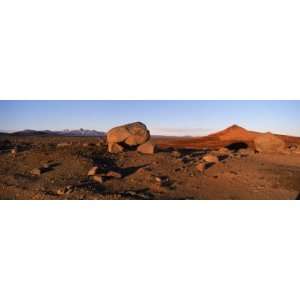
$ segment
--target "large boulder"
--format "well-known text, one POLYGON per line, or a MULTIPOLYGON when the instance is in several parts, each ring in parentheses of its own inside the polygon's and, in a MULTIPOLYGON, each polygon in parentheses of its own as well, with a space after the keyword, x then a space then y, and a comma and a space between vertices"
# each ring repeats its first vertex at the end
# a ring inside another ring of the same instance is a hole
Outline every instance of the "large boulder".
POLYGON ((260 134, 257 138, 254 139, 255 150, 259 152, 265 153, 269 153, 284 152, 286 146, 284 141, 280 138, 276 136, 271 133, 260 134))
POLYGON ((121 147, 115 147, 115 145, 121 146, 120 143, 124 146, 138 146, 143 144, 147 142, 150 138, 150 133, 145 124, 140 122, 137 122, 115 127, 109 130, 107 134, 107 138, 108 148, 109 152, 117 152, 122 151, 121 147), (111 150, 115 149, 118 148, 117 151, 113 151, 111 150))

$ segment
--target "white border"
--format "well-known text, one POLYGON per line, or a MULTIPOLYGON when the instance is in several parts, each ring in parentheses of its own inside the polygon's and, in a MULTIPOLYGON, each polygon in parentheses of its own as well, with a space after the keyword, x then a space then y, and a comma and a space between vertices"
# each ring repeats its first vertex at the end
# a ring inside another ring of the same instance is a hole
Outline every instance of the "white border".
POLYGON ((299 300, 299 270, 300 266, 299 251, 299 202, 294 201, 85 201, 5 201, 0 204, 0 266, 0 299, 62 300, 69 299, 129 299, 133 300, 148 299, 196 299, 255 299, 259 300, 272 299, 299 300))
POLYGON ((49 2, 33 0, 0 1, 0 99, 108 99, 183 99, 234 99, 287 99, 291 100, 300 99, 300 75, 299 0, 254 0, 249 2, 237 0, 188 1, 155 0, 150 2, 138 0, 87 1, 56 0, 49 2))

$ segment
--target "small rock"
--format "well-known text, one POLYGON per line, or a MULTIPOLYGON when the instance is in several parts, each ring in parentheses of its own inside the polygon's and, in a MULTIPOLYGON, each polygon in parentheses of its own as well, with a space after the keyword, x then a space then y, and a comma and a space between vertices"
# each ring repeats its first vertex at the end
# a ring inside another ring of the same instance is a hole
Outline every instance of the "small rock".
POLYGON ((154 154, 155 150, 155 146, 149 141, 145 143, 139 146, 138 145, 137 151, 143 154, 154 154))
POLYGON ((60 188, 57 192, 58 195, 64 195, 65 193, 65 188, 61 189, 60 188))
POLYGON ((99 168, 96 166, 92 167, 88 172, 88 176, 94 176, 97 172, 99 168))
POLYGON ((166 186, 170 184, 170 181, 168 177, 166 176, 160 176, 162 177, 156 176, 155 179, 156 182, 160 184, 160 186, 166 186))
POLYGON ((96 144, 97 147, 102 146, 104 144, 103 141, 98 141, 96 144))
POLYGON ((219 161, 218 157, 211 154, 206 154, 208 155, 203 156, 202 160, 209 163, 218 163, 219 161))
POLYGON ((103 180, 101 175, 95 175, 91 178, 93 178, 93 181, 100 183, 103 183, 103 180))
POLYGON ((176 151, 172 151, 172 154, 171 152, 172 157, 179 158, 181 157, 181 153, 180 152, 175 150, 176 151))
POLYGON ((15 148, 11 150, 11 154, 14 155, 18 154, 17 153, 17 149, 15 148))
POLYGON ((50 167, 50 165, 46 163, 42 165, 42 168, 46 170, 48 170, 50 167))
POLYGON ((188 156, 184 157, 180 160, 185 164, 186 164, 190 162, 191 162, 191 158, 188 156))
POLYGON ((57 147, 64 147, 71 146, 71 144, 69 143, 60 143, 55 146, 57 147))
POLYGON ((202 172, 200 173, 204 172, 206 164, 202 162, 201 162, 197 164, 196 167, 197 171, 202 172))
POLYGON ((155 177, 155 181, 159 183, 163 182, 161 181, 163 180, 159 177, 155 177))
POLYGON ((219 149, 218 148, 218 153, 222 155, 228 154, 232 152, 228 149, 229 148, 223 147, 219 149))
POLYGON ((240 149, 238 150, 238 154, 244 156, 253 155, 255 152, 253 149, 249 148, 245 149, 240 149))
POLYGON ((69 194, 74 191, 72 190, 74 189, 73 186, 69 185, 65 187, 58 190, 57 193, 59 195, 69 194))
POLYGON ((31 169, 31 174, 35 176, 40 176, 41 174, 42 173, 40 168, 36 168, 32 170, 31 169))
POLYGON ((105 175, 108 177, 118 178, 122 178, 122 175, 119 173, 114 171, 110 171, 105 175))

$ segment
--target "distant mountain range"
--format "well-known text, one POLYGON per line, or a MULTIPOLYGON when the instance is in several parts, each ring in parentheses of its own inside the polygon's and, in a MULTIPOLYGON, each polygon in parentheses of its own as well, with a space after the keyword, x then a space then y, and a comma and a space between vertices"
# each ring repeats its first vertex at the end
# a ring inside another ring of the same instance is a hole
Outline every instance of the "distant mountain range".
POLYGON ((79 136, 96 137, 100 137, 105 135, 107 133, 100 131, 85 129, 81 129, 83 128, 76 130, 68 130, 68 129, 60 131, 56 131, 46 130, 40 131, 28 129, 11 133, 10 132, 11 135, 26 136, 79 136))

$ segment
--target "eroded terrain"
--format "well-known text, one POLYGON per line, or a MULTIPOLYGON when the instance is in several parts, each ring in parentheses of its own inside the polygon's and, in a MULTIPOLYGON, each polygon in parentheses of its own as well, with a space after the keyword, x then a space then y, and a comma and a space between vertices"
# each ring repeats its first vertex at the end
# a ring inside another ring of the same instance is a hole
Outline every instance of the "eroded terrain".
POLYGON ((180 147, 164 147, 158 144, 156 153, 152 155, 142 154, 135 151, 128 151, 116 154, 108 153, 105 139, 90 137, 29 137, 1 136, 0 168, 0 199, 7 199, 298 199, 300 191, 300 154, 295 153, 281 154, 264 154, 256 153, 251 149, 214 149, 203 147, 196 149, 187 149, 180 147), (213 163, 206 163, 202 171, 197 166, 203 164, 203 157, 208 154, 218 157, 219 162, 213 163), (92 167, 98 167, 95 176, 87 176, 92 167))

